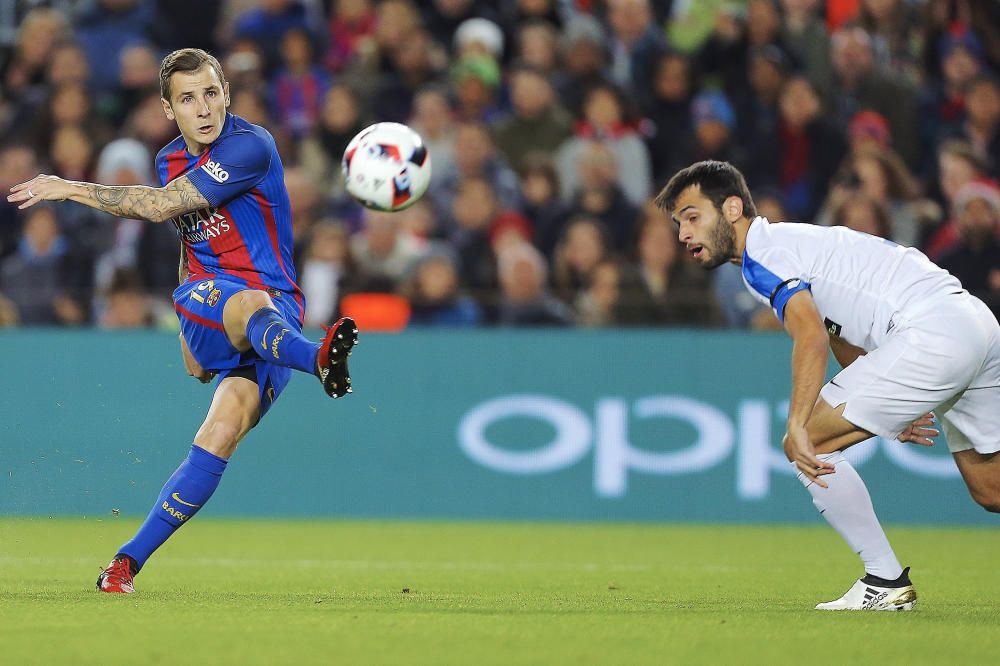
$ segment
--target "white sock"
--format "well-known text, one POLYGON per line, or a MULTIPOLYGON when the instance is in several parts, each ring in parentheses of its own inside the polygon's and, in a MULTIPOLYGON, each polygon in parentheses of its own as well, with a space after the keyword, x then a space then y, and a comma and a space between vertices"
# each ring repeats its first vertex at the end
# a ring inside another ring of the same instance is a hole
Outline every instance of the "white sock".
POLYGON ((875 514, 869 493, 863 481, 851 464, 846 460, 841 451, 828 454, 820 454, 816 457, 835 466, 835 473, 820 477, 829 487, 824 488, 809 480, 800 471, 797 476, 813 498, 813 503, 828 522, 863 560, 866 573, 893 581, 901 575, 902 569, 875 514))

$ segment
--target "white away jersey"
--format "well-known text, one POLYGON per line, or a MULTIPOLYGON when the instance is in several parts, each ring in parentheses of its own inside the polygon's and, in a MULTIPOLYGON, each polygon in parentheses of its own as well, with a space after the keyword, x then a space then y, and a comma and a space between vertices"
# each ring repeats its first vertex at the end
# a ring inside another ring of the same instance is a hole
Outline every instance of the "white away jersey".
POLYGON ((930 302, 942 296, 964 291, 958 279, 934 264, 920 251, 898 245, 890 241, 842 227, 826 227, 796 223, 770 223, 766 218, 756 217, 750 225, 743 256, 742 273, 746 286, 757 299, 773 308, 779 320, 783 321, 785 305, 794 293, 808 288, 829 331, 850 343, 869 351, 879 346, 899 320, 926 310, 930 302))

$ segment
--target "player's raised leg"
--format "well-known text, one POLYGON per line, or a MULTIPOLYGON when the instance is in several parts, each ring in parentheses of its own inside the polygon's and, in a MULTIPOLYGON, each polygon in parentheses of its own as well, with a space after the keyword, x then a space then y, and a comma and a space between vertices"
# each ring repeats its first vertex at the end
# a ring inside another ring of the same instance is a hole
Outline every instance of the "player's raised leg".
POLYGON ((821 610, 911 610, 917 597, 906 570, 902 568, 878 520, 865 483, 842 453, 843 449, 870 438, 871 434, 843 418, 844 404, 835 409, 819 398, 807 423, 807 429, 819 459, 834 466, 834 472, 821 477, 826 484, 826 489, 811 481, 799 470, 797 475, 812 497, 813 503, 827 521, 862 559, 866 573, 840 599, 815 606, 821 610))
POLYGON ((324 339, 318 344, 303 336, 282 314, 265 291, 247 290, 240 292, 226 302, 223 317, 225 329, 233 346, 242 351, 252 349, 264 361, 317 375, 329 396, 336 398, 352 392, 351 381, 347 367, 347 359, 357 341, 357 326, 351 318, 342 318, 326 330, 324 339))
POLYGON ((257 423, 260 405, 259 388, 255 382, 242 377, 226 377, 220 382, 205 420, 195 437, 188 455, 163 487, 155 504, 134 537, 122 546, 106 569, 102 571, 97 581, 97 590, 115 593, 130 593, 134 591, 133 579, 153 552, 204 506, 218 486, 228 461, 242 438, 257 423))

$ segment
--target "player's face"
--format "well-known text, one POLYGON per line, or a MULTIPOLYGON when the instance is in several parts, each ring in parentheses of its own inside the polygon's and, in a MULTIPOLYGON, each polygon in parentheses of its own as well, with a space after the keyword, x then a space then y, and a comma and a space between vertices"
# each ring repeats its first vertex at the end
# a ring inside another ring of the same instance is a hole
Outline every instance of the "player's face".
POLYGON ((707 197, 702 194, 699 186, 695 185, 684 189, 676 200, 672 216, 678 227, 678 238, 692 257, 705 269, 713 269, 733 259, 737 253, 737 240, 734 225, 722 217, 721 211, 707 197))
POLYGON ((207 64, 196 71, 174 73, 170 80, 171 100, 162 100, 164 110, 168 118, 175 121, 191 152, 197 154, 218 138, 224 126, 229 99, 228 83, 224 86, 214 68, 207 64))

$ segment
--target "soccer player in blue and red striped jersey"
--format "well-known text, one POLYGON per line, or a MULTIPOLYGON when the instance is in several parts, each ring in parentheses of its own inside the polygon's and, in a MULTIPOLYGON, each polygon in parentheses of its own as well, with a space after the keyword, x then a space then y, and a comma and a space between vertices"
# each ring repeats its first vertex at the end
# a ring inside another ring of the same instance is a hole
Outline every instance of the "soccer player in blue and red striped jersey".
POLYGON ((187 373, 205 383, 219 376, 211 406, 185 460, 164 485, 155 505, 134 537, 123 545, 98 580, 97 588, 103 592, 133 593, 133 578, 153 552, 202 507, 216 489, 229 460, 243 437, 264 415, 287 384, 293 369, 317 375, 328 395, 335 398, 351 392, 346 360, 357 339, 356 325, 345 317, 328 329, 321 343, 310 342, 301 332, 305 303, 293 269, 291 212, 280 158, 272 137, 266 130, 229 113, 229 87, 218 60, 201 49, 181 49, 164 57, 159 73, 164 114, 178 125, 181 135, 162 149, 155 160, 162 187, 104 185, 68 181, 45 173, 13 187, 7 199, 25 209, 44 200, 71 200, 122 217, 173 223, 181 242, 180 285, 172 295, 181 327, 181 349, 187 373))

